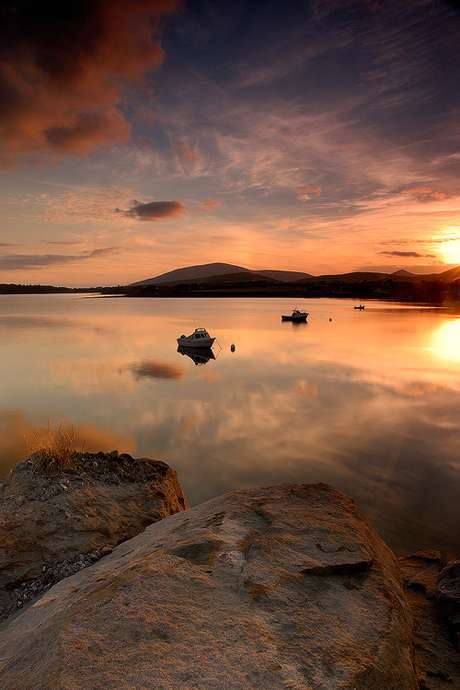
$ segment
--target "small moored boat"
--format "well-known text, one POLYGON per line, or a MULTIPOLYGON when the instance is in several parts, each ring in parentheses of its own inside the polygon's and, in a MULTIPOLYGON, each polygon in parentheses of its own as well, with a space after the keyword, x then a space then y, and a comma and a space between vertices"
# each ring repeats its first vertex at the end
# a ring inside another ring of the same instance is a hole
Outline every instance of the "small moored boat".
POLYGON ((364 310, 365 309, 365 305, 361 304, 360 305, 356 305, 355 304, 354 309, 360 310, 364 310))
POLYGON ((182 335, 177 339, 178 346, 184 346, 194 348, 200 347, 205 348, 211 348, 214 342, 215 338, 210 336, 205 328, 199 327, 201 328, 196 328, 192 334, 188 336, 182 335))
POLYGON ((307 312, 303 312, 297 309, 293 309, 292 314, 290 315, 282 315, 281 317, 282 321, 305 322, 307 318, 308 314, 307 312))

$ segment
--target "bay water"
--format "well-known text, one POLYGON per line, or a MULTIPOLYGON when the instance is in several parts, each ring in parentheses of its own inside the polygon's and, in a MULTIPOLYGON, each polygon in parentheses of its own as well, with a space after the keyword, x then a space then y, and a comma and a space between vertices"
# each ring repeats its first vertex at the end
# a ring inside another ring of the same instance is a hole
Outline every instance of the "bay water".
POLYGON ((266 298, 216 299, 132 298, 77 294, 50 295, 0 295, 0 476, 31 453, 26 441, 48 425, 74 430, 77 446, 93 452, 114 450, 164 461, 176 470, 190 506, 229 491, 288 482, 327 482, 346 492, 363 510, 379 534, 398 556, 425 549, 439 549, 447 560, 460 554, 460 318, 446 309, 371 301, 360 311, 351 300, 312 299, 291 304, 287 299, 266 298), (204 327, 216 338, 212 358, 195 359, 178 351, 176 339, 197 327, 204 327), (282 323, 280 314, 289 314, 294 306, 310 313, 306 324, 282 323))

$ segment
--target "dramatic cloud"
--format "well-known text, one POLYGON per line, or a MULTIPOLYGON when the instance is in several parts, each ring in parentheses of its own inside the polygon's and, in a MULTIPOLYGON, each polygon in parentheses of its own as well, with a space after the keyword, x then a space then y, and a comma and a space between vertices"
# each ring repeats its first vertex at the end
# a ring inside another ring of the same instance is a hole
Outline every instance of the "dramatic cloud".
POLYGON ((418 258, 438 258, 433 254, 421 254, 417 252, 413 251, 383 251, 378 253, 387 256, 407 257, 418 258))
POLYGON ((58 255, 52 254, 38 255, 13 254, 0 256, 0 269, 7 270, 37 269, 45 267, 65 264, 88 260, 97 257, 114 254, 119 252, 119 247, 108 247, 85 252, 75 255, 58 255))
POLYGON ((399 236, 397 240, 392 239, 379 242, 379 245, 384 246, 389 245, 394 246, 395 244, 399 245, 410 244, 412 245, 421 243, 426 244, 441 244, 447 242, 454 242, 460 240, 460 235, 451 235, 453 236, 439 237, 431 237, 423 238, 419 237, 415 238, 399 238, 399 236))
POLYGON ((294 190, 296 193, 296 198, 301 201, 306 201, 316 197, 320 197, 322 193, 321 187, 313 185, 297 185, 294 190))
POLYGON ((142 221, 154 221, 179 217, 185 213, 186 213, 187 209, 183 203, 179 200, 142 203, 134 200, 130 209, 124 212, 125 216, 136 218, 142 221))
POLYGON ((401 194, 412 195, 420 200, 435 199, 443 199, 447 198, 447 194, 440 192, 436 192, 429 188, 413 188, 411 189, 406 189, 401 191, 401 194))
POLYGON ((132 366, 132 370, 138 378, 150 378, 172 380, 180 380, 184 378, 186 374, 186 370, 181 366, 169 364, 168 362, 163 362, 156 360, 146 360, 132 366))
POLYGON ((219 200, 213 200, 209 198, 208 198, 199 206, 197 206, 197 210, 203 213, 209 213, 211 212, 213 208, 218 207, 222 205, 222 202, 219 200))
POLYGON ((200 156, 192 151, 185 143, 180 145, 174 145, 173 148, 176 152, 181 160, 185 162, 190 163, 194 161, 200 161, 200 156))
POLYGON ((128 82, 141 85, 144 74, 160 65, 164 56, 159 40, 159 17, 178 11, 179 0, 135 0, 128 3, 123 0, 95 0, 88 2, 49 4, 29 1, 17 3, 10 0, 3 4, 0 28, 0 149, 0 169, 14 169, 23 157, 35 157, 37 164, 46 154, 55 158, 66 153, 82 155, 111 143, 129 140, 131 129, 119 106, 123 99, 123 88, 128 82))

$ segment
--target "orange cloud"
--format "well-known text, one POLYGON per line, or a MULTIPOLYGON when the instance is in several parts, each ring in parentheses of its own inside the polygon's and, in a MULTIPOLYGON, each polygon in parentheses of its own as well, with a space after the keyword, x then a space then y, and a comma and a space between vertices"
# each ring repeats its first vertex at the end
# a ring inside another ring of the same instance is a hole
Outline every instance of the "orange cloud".
POLYGON ((412 383, 403 388, 395 389, 395 392, 401 396, 406 397, 422 397, 428 394, 434 393, 438 392, 439 388, 433 384, 422 384, 412 383))
MULTIPOLYGON (((141 221, 155 221, 170 218, 179 217, 188 211, 186 207, 180 200, 166 201, 159 201, 144 203, 135 200, 132 202, 132 206, 128 211, 122 212, 127 216, 135 218, 141 221)), ((120 208, 115 210, 120 213, 120 208)))
POLYGON ((447 194, 440 192, 435 192, 429 188, 413 188, 409 189, 401 190, 401 194, 411 195, 421 200, 432 198, 433 199, 442 199, 447 198, 447 194))
POLYGON ((173 148, 181 159, 185 162, 191 162, 200 160, 200 157, 195 153, 191 151, 189 147, 185 143, 180 145, 173 145, 173 148))
POLYGON ((320 197, 322 193, 321 187, 312 185, 300 185, 293 188, 296 193, 296 199, 303 201, 309 200, 316 197, 320 197))
POLYGON ((302 380, 297 380, 294 385, 292 391, 295 396, 310 397, 314 397, 318 396, 318 388, 316 384, 310 384, 306 381, 302 380))
POLYGON ((59 4, 7 2, 0 31, 0 90, 3 94, 0 106, 0 169, 15 169, 24 158, 38 160, 46 156, 56 158, 66 153, 81 155, 115 142, 128 140, 132 130, 117 106, 122 100, 124 84, 131 81, 141 86, 144 72, 159 67, 164 56, 159 40, 158 20, 161 16, 178 11, 179 0, 94 0, 90 3, 59 4))
POLYGON ((213 207, 217 207, 221 206, 222 202, 219 200, 213 200, 209 198, 207 198, 201 205, 197 207, 197 211, 198 210, 203 213, 210 213, 213 207))

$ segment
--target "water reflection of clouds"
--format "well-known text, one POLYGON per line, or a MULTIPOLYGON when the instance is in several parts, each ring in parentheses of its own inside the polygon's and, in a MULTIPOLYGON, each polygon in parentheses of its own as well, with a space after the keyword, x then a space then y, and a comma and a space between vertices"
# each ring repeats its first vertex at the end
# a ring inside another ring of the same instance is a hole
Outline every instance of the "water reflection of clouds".
POLYGON ((292 389, 292 393, 296 396, 311 396, 315 397, 318 396, 318 387, 316 383, 312 384, 305 380, 299 380, 294 383, 292 389))
POLYGON ((212 372, 208 370, 205 371, 201 370, 200 373, 200 377, 208 383, 211 383, 222 382, 222 376, 218 373, 212 372))
POLYGON ((143 380, 154 379, 166 381, 180 381, 186 377, 187 373, 185 368, 165 361, 155 360, 143 360, 137 363, 128 363, 124 360, 108 359, 75 359, 63 357, 61 352, 61 357, 50 362, 44 367, 34 367, 33 378, 30 382, 32 388, 38 387, 44 390, 70 390, 75 394, 110 394, 133 393, 137 388, 138 383, 143 380))
POLYGON ((75 319, 62 317, 40 316, 0 316, 0 329, 4 329, 7 332, 13 332, 17 335, 25 335, 32 337, 36 336, 36 330, 51 331, 71 331, 73 338, 78 338, 79 333, 83 334, 87 330, 97 333, 105 333, 116 332, 111 328, 105 327, 97 322, 90 320, 75 319))
POLYGON ((178 472, 189 501, 194 504, 217 494, 230 483, 232 488, 289 481, 326 481, 341 488, 354 498, 369 516, 381 535, 401 554, 409 548, 448 548, 460 523, 460 508, 458 498, 458 468, 453 462, 457 455, 460 432, 458 427, 443 447, 443 457, 450 457, 453 461, 436 461, 436 448, 445 442, 445 420, 457 414, 458 400, 454 394, 448 403, 441 388, 436 392, 440 408, 433 414, 432 401, 415 396, 413 405, 398 397, 391 387, 352 383, 344 387, 333 385, 332 380, 319 385, 319 396, 291 396, 296 384, 287 391, 276 390, 267 385, 256 391, 243 389, 223 390, 212 402, 195 400, 190 408, 186 401, 174 407, 171 418, 162 420, 174 433, 161 449, 162 459, 173 465, 178 472), (446 498, 449 502, 452 521, 447 525, 442 522, 446 498), (417 523, 423 522, 426 535, 417 532, 417 523), (420 507, 420 496, 429 496, 429 500, 420 507), (433 467, 437 478, 431 491, 433 467))
POLYGON ((434 384, 427 383, 421 382, 409 382, 406 386, 402 387, 397 387, 394 389, 397 394, 403 397, 421 397, 429 395, 438 392, 442 389, 438 386, 434 384))
POLYGON ((2 408, 0 412, 0 476, 4 477, 13 466, 18 462, 28 457, 29 453, 21 431, 31 427, 26 413, 23 410, 2 408))
POLYGON ((125 361, 118 362, 113 360, 90 359, 82 358, 83 359, 60 358, 49 363, 48 367, 36 370, 34 377, 35 385, 39 386, 44 390, 62 390, 74 396, 107 395, 135 390, 136 385, 131 376, 127 376, 127 366, 125 361))
POLYGON ((145 360, 132 365, 131 369, 138 379, 147 378, 171 380, 182 380, 186 375, 186 369, 181 366, 162 361, 154 360, 145 360))

